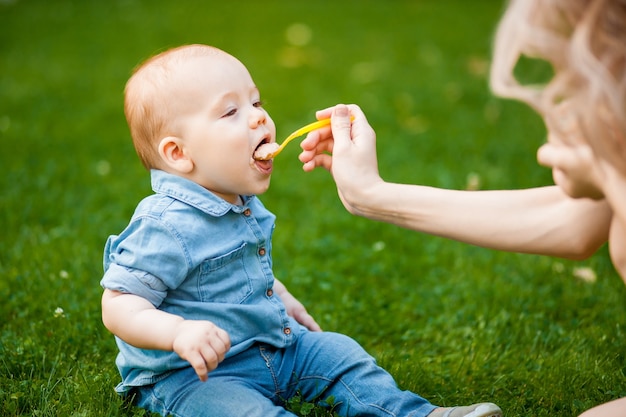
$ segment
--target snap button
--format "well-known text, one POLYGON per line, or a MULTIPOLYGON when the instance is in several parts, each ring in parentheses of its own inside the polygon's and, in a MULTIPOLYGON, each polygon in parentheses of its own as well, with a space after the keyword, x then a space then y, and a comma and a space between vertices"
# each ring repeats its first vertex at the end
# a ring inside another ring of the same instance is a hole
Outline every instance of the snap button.
POLYGON ((289 327, 285 327, 287 328, 284 328, 284 334, 286 335, 290 335, 291 333, 291 329, 289 327))
POLYGON ((258 254, 261 256, 264 256, 266 253, 265 247, 264 249, 263 247, 258 250, 258 254))
POLYGON ((244 215, 246 216, 250 216, 251 214, 251 210, 250 208, 246 208, 243 212, 244 215))
POLYGON ((273 295, 273 291, 272 289, 268 289, 266 293, 268 297, 271 297, 273 295))

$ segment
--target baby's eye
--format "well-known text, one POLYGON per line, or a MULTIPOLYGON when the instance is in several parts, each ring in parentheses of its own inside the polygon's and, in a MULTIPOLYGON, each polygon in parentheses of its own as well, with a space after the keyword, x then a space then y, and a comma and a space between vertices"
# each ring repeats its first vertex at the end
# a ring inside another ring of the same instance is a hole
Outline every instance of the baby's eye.
POLYGON ((253 106, 259 108, 257 107, 262 107, 264 104, 265 103, 261 100, 258 100, 253 103, 253 106))
POLYGON ((237 113, 237 109, 232 109, 230 110, 223 115, 223 117, 227 117, 235 115, 237 113))

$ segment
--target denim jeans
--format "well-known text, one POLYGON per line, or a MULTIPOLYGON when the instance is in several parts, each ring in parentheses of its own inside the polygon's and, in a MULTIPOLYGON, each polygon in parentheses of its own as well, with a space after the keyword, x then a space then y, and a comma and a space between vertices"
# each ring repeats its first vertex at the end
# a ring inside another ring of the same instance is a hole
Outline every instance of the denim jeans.
POLYGON ((183 417, 273 417, 294 415, 283 408, 285 401, 298 393, 308 402, 334 397, 337 412, 343 416, 424 417, 437 407, 412 392, 400 390, 389 373, 377 365, 374 359, 352 339, 344 335, 328 332, 302 332, 296 343, 286 348, 279 349, 263 344, 257 344, 242 353, 228 358, 209 374, 208 382, 201 382, 191 367, 176 371, 156 384, 136 389, 136 404, 150 411, 183 417))

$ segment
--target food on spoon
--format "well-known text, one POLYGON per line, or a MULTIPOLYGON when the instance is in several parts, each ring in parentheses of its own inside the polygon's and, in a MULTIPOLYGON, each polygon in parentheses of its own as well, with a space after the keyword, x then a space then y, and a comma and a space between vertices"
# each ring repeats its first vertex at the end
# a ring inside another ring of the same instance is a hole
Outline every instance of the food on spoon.
MULTIPOLYGON (((283 142, 281 146, 276 143, 262 143, 255 151, 253 155, 253 160, 258 161, 267 161, 273 159, 277 154, 281 152, 287 144, 295 138, 330 124, 330 119, 322 119, 302 127, 291 134, 283 142)), ((354 120, 353 115, 350 121, 354 120)))
POLYGON ((273 153, 279 148, 279 144, 275 142, 271 143, 265 143, 258 147, 254 153, 253 158, 256 160, 267 160, 271 159, 273 153))

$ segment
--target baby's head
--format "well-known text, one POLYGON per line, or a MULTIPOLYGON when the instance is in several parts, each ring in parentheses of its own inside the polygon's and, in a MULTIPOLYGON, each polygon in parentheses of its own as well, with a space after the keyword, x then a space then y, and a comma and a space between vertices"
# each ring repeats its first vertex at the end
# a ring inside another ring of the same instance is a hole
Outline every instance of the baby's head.
POLYGON ((149 59, 136 70, 126 85, 125 94, 125 113, 135 148, 144 166, 149 169, 159 169, 191 179, 213 192, 228 200, 234 195, 259 194, 267 189, 272 168, 272 161, 262 162, 253 160, 254 151, 260 144, 275 141, 275 125, 262 106, 259 92, 245 66, 233 56, 219 49, 204 45, 186 45, 166 51, 149 59))
POLYGON ((171 108, 170 100, 176 97, 176 84, 180 82, 178 73, 181 65, 187 60, 195 57, 215 55, 222 52, 214 48, 201 46, 191 46, 172 49, 152 57, 138 66, 126 85, 124 108, 126 117, 136 151, 144 166, 148 169, 159 167, 160 163, 157 146, 160 139, 169 135, 173 130, 172 124, 175 118, 175 110, 171 108))

